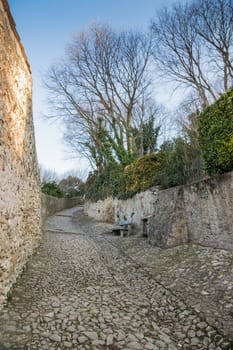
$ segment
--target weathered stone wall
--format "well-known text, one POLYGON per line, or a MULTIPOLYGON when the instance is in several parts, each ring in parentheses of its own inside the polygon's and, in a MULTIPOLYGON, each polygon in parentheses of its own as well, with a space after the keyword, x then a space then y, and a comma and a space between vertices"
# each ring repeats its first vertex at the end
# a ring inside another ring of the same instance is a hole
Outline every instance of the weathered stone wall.
POLYGON ((106 200, 94 202, 86 201, 84 205, 84 212, 89 216, 97 220, 110 223, 114 223, 115 218, 115 214, 114 201, 112 197, 110 197, 106 199, 106 200))
POLYGON ((41 193, 41 208, 42 222, 44 223, 45 220, 50 216, 54 215, 55 213, 65 209, 71 208, 75 206, 82 205, 84 200, 80 197, 72 198, 58 198, 41 193))
POLYGON ((117 212, 123 221, 124 214, 129 220, 130 215, 134 212, 133 220, 139 230, 141 218, 154 214, 150 220, 148 236, 151 244, 163 247, 170 247, 185 243, 191 243, 225 249, 233 249, 233 217, 232 213, 233 207, 233 172, 227 174, 188 185, 175 187, 165 190, 160 190, 148 191, 138 194, 134 197, 126 201, 121 201, 109 199, 95 203, 86 203, 85 208, 85 212, 96 219, 108 221, 106 220, 107 212, 106 207, 111 207, 112 202, 112 213, 114 213, 115 222, 117 222, 117 212))
POLYGON ((187 229, 190 237, 189 239, 191 242, 220 248, 233 249, 233 217, 232 213, 233 207, 233 172, 231 172, 214 179, 208 180, 188 186, 183 187, 183 199, 187 221, 187 229))
POLYGON ((184 218, 184 207, 182 201, 182 188, 176 187, 161 191, 158 191, 153 213, 153 216, 150 221, 149 230, 149 238, 150 242, 161 247, 175 245, 187 242, 187 231, 186 224, 184 218))
POLYGON ((155 213, 150 227, 149 238, 152 244, 158 245, 162 247, 168 247, 177 245, 184 242, 226 249, 233 249, 233 218, 232 214, 233 204, 233 172, 221 176, 192 184, 173 188, 159 192, 155 207, 155 213))
POLYGON ((0 306, 2 303, 7 293, 21 271, 27 260, 39 242, 41 237, 40 222, 40 200, 39 183, 37 162, 34 139, 34 131, 32 117, 32 85, 30 68, 23 49, 12 18, 9 11, 8 5, 6 0, 0 0, 0 306))
POLYGON ((103 201, 99 201, 95 203, 90 202, 86 202, 84 208, 85 213, 89 216, 94 218, 97 220, 113 223, 117 223, 126 220, 132 222, 134 225, 134 230, 139 233, 141 229, 141 221, 142 217, 146 217, 152 215, 154 211, 154 206, 158 191, 157 188, 151 188, 153 189, 140 193, 136 194, 134 197, 126 200, 120 200, 109 198, 103 201))
POLYGON ((157 189, 153 187, 153 189, 137 194, 133 197, 129 199, 125 200, 114 200, 115 216, 115 222, 121 222, 125 219, 130 222, 134 223, 134 232, 140 233, 142 228, 141 225, 141 220, 143 217, 147 217, 153 214, 154 210, 154 204, 157 197, 157 189))

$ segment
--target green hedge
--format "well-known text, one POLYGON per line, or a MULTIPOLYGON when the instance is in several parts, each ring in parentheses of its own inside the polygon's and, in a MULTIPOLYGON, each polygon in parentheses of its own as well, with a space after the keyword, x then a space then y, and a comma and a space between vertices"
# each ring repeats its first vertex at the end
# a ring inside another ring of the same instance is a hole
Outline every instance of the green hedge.
POLYGON ((222 173, 230 171, 233 169, 233 88, 221 96, 219 100, 207 108, 200 114, 198 119, 199 135, 199 142, 206 169, 209 174, 218 173, 222 173))

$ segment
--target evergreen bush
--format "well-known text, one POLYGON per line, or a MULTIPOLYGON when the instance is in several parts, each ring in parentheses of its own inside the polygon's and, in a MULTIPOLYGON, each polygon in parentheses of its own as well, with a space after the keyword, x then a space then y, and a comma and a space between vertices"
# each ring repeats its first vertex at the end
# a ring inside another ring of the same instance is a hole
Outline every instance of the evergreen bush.
POLYGON ((52 182, 43 182, 41 186, 41 191, 46 194, 52 196, 60 198, 64 197, 64 193, 55 181, 50 181, 52 182))
POLYGON ((199 141, 202 154, 208 174, 219 173, 224 173, 233 169, 233 88, 220 97, 216 102, 207 108, 200 114, 198 119, 199 135, 199 141))
POLYGON ((123 191, 124 187, 123 166, 116 163, 112 163, 107 166, 98 174, 95 172, 89 175, 86 184, 86 190, 85 192, 86 198, 94 201, 106 199, 109 196, 116 197, 119 193, 123 191))
POLYGON ((131 164, 125 167, 124 171, 125 189, 131 195, 138 192, 143 191, 155 185, 156 183, 157 175, 160 165, 159 160, 158 162, 158 157, 155 153, 151 153, 143 156, 139 158, 131 164))

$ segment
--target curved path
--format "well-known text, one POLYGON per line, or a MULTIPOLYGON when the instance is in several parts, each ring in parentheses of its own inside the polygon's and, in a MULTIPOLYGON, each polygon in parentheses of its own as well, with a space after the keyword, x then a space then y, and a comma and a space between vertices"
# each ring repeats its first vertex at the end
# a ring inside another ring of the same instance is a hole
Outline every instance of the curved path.
POLYGON ((232 253, 205 248, 185 246, 164 251, 148 245, 147 241, 139 237, 131 237, 127 238, 115 237, 110 234, 111 225, 95 222, 84 215, 81 207, 60 212, 48 220, 43 242, 36 254, 32 257, 23 274, 16 284, 8 304, 0 314, 0 341, 4 349, 33 350, 50 350, 75 349, 79 350, 98 349, 126 350, 187 349, 232 349, 233 309, 232 298, 233 264, 232 253))

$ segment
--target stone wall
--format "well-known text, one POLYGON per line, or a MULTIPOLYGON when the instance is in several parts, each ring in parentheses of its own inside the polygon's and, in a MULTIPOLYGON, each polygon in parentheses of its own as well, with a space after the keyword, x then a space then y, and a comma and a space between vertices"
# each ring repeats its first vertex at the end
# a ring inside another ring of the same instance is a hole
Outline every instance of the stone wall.
POLYGON ((149 239, 152 244, 157 245, 161 247, 169 246, 181 244, 187 242, 187 229, 185 221, 185 217, 184 208, 182 201, 182 187, 176 187, 161 191, 158 191, 157 196, 155 203, 154 209, 153 216, 150 221, 149 230, 149 239))
POLYGON ((138 194, 134 197, 126 201, 121 201, 109 199, 95 203, 86 203, 85 208, 85 212, 96 219, 107 221, 107 212, 112 212, 111 216, 117 221, 117 212, 122 220, 124 215, 128 218, 134 212, 133 220, 136 224, 139 231, 141 218, 153 214, 149 221, 148 234, 150 243, 162 247, 170 247, 185 243, 190 243, 224 249, 233 249, 233 217, 232 213, 233 207, 233 172, 213 178, 205 180, 188 185, 175 187, 165 190, 159 190, 157 189, 138 194), (112 206, 111 210, 108 209, 112 206))
POLYGON ((233 218, 232 214, 233 204, 233 172, 213 178, 183 186, 172 188, 165 191, 160 191, 156 202, 154 216, 150 227, 149 238, 152 244, 158 245, 162 247, 168 247, 184 243, 191 243, 225 249, 233 249, 233 218))
POLYGON ((149 190, 138 194, 137 194, 132 198, 125 200, 121 200, 109 198, 103 201, 99 201, 95 203, 90 202, 86 202, 84 208, 85 213, 89 216, 101 221, 112 223, 116 223, 121 222, 126 220, 132 222, 134 225, 134 232, 140 232, 141 228, 141 221, 142 217, 146 217, 152 215, 154 211, 154 206, 157 196, 158 188, 153 188, 149 190))
POLYGON ((84 205, 84 212, 89 216, 97 220, 110 223, 114 223, 115 218, 115 214, 114 201, 112 197, 109 197, 109 198, 95 202, 86 201, 84 205))
POLYGON ((14 282, 21 271, 27 260, 39 242, 41 237, 40 222, 40 197, 38 171, 34 137, 34 130, 32 116, 32 82, 30 68, 18 35, 6 0, 0 0, 0 305, 2 304, 11 286, 14 282))
POLYGON ((55 213, 65 209, 71 208, 75 206, 82 205, 84 200, 80 197, 72 198, 58 198, 41 193, 41 208, 42 222, 44 223, 45 220, 50 216, 54 215, 55 213))
POLYGON ((187 221, 187 229, 190 236, 191 232, 190 242, 221 248, 233 249, 233 217, 232 213, 233 207, 233 172, 226 174, 214 179, 208 180, 188 186, 185 186, 183 190, 183 199, 187 221))

